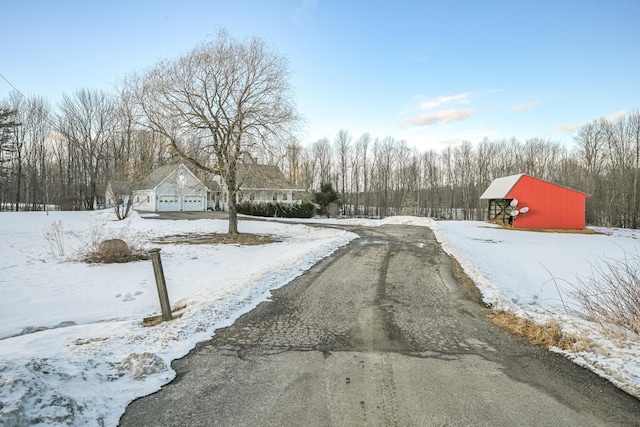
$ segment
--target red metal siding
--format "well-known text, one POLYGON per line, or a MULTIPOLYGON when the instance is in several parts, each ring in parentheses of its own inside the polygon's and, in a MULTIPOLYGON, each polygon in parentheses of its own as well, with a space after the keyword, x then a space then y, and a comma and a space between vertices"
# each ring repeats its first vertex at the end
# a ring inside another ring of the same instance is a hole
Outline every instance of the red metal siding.
POLYGON ((525 175, 523 175, 509 192, 507 198, 514 198, 518 200, 517 208, 529 207, 529 211, 525 214, 519 214, 513 224, 514 228, 540 228, 563 229, 581 229, 585 227, 585 202, 587 194, 573 190, 542 180, 525 175))

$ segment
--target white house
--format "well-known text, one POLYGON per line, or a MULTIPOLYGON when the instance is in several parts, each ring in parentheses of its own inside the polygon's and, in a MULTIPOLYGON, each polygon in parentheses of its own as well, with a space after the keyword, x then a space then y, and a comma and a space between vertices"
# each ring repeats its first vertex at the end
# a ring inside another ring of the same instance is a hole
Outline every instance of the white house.
POLYGON ((126 184, 114 180, 108 184, 105 199, 107 206, 112 206, 116 203, 126 203, 130 194, 132 198, 132 206, 135 210, 159 212, 184 211, 207 211, 207 196, 209 191, 203 182, 199 179, 183 164, 173 164, 159 167, 141 181, 132 185, 133 191, 127 191, 126 184))
MULTIPOLYGON (((243 164, 237 164, 237 181, 239 189, 236 195, 236 203, 248 201, 254 203, 265 203, 269 202, 286 203, 300 203, 305 190, 288 182, 277 165, 243 164)), ((228 189, 224 181, 221 176, 217 175, 212 179, 217 185, 219 189, 216 195, 216 207, 226 210, 228 203, 228 189)))

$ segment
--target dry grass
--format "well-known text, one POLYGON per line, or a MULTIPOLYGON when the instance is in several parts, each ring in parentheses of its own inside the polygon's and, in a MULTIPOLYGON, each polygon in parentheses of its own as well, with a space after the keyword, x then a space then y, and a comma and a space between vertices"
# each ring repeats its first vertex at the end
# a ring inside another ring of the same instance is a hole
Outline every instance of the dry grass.
POLYGON ((489 319, 496 325, 508 331, 517 336, 524 338, 531 343, 545 348, 556 347, 565 350, 572 350, 576 348, 576 345, 585 346, 584 339, 569 334, 563 333, 558 323, 552 320, 542 324, 535 322, 531 319, 518 316, 509 310, 495 310, 488 313, 489 319))
MULTIPOLYGON (((156 326, 160 324, 164 321, 162 315, 155 315, 157 316, 152 316, 144 318, 141 324, 142 327, 151 327, 156 326)), ((183 313, 179 312, 186 308, 186 305, 182 305, 172 309, 172 315, 174 320, 181 317, 183 313)))
POLYGON ((461 285, 464 295, 472 301, 482 305, 484 305, 483 297, 481 293, 474 282, 464 271, 461 266, 455 258, 451 256, 449 256, 452 268, 453 275, 457 281, 461 285))
POLYGON ((534 232, 547 233, 570 234, 585 234, 589 235, 594 234, 605 234, 603 233, 586 228, 584 229, 554 229, 532 228, 515 228, 511 226, 507 225, 501 225, 501 228, 505 230, 518 231, 534 232))
POLYGON ((247 233, 243 233, 232 235, 225 233, 187 233, 183 234, 179 234, 158 238, 151 242, 157 244, 188 244, 192 245, 209 244, 235 244, 251 246, 252 245, 261 245, 279 242, 280 241, 268 235, 259 235, 247 233))
MULTIPOLYGON (((569 334, 563 333, 558 323, 552 320, 544 324, 539 324, 530 319, 517 316, 513 311, 497 310, 487 310, 486 313, 488 318, 496 325, 504 329, 517 336, 521 337, 534 344, 545 348, 556 347, 566 350, 572 350, 576 351, 586 347, 590 344, 586 338, 578 337, 569 334)), ((462 289, 464 294, 471 300, 480 304, 484 305, 482 295, 475 283, 464 271, 456 259, 450 256, 453 274, 462 289)))

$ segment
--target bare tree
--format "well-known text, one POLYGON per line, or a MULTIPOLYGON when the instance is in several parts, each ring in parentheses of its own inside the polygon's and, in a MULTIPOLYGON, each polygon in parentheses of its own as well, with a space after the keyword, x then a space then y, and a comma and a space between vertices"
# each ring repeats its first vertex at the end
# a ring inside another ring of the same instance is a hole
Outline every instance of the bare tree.
POLYGON ((593 196, 586 201, 587 207, 587 222, 600 222, 597 218, 606 207, 606 203, 602 203, 601 194, 606 197, 603 186, 605 168, 608 160, 607 158, 605 134, 606 121, 603 119, 599 119, 584 125, 578 131, 577 135, 574 139, 577 145, 576 152, 579 163, 582 167, 586 176, 584 177, 583 188, 593 196))
POLYGON ((441 191, 440 178, 440 174, 441 170, 438 166, 438 153, 432 149, 421 154, 421 167, 422 175, 420 187, 422 194, 419 207, 426 216, 437 216, 436 213, 441 204, 441 199, 439 195, 441 191))
POLYGON ((459 204, 463 209, 464 220, 474 219, 475 215, 475 209, 477 209, 480 194, 477 193, 476 186, 476 179, 477 175, 476 168, 476 159, 473 145, 468 141, 464 141, 454 148, 454 164, 456 184, 460 189, 461 200, 459 204))
POLYGON ((366 153, 370 139, 369 133, 364 133, 357 141, 350 161, 351 173, 350 183, 351 203, 353 206, 355 216, 360 216, 360 197, 362 178, 362 173, 365 168, 364 162, 366 159, 366 153))
POLYGON ((118 220, 122 220, 128 217, 133 205, 133 186, 131 182, 127 181, 112 181, 108 183, 106 192, 109 198, 106 202, 111 204, 114 212, 118 220))
POLYGON ((327 138, 323 138, 313 143, 312 148, 312 155, 318 160, 319 174, 319 179, 317 183, 318 187, 325 183, 331 182, 332 168, 332 153, 331 146, 327 138))
POLYGON ((375 170, 376 172, 376 191, 378 195, 379 216, 382 217, 391 215, 391 204, 393 168, 397 157, 396 142, 395 138, 391 137, 385 137, 382 141, 376 140, 374 144, 374 156, 376 164, 375 170))
POLYGON ((307 192, 311 192, 313 188, 316 177, 317 171, 317 161, 316 157, 310 154, 310 150, 304 147, 301 153, 301 157, 300 161, 301 167, 301 182, 304 188, 307 192))
POLYGON ((352 151, 352 147, 351 143, 352 139, 347 130, 341 129, 336 136, 334 143, 335 151, 337 155, 339 179, 341 186, 340 185, 341 201, 345 204, 348 210, 351 206, 350 200, 347 200, 347 181, 349 177, 349 171, 350 159, 352 151))
POLYGON ((366 216, 369 214, 368 209, 370 197, 369 194, 369 178, 368 174, 369 164, 368 154, 371 137, 369 133, 363 133, 356 143, 355 154, 352 167, 353 174, 352 183, 355 186, 353 190, 356 194, 356 213, 359 214, 360 196, 360 191, 364 192, 365 196, 364 208, 361 213, 366 216), (360 186, 360 182, 362 182, 362 189, 360 186))
POLYGON ((28 99, 16 92, 11 95, 12 103, 16 109, 18 118, 21 124, 20 131, 16 133, 16 162, 14 170, 15 203, 23 209, 35 210, 40 205, 45 206, 48 200, 47 191, 49 186, 47 174, 47 157, 48 151, 45 145, 46 140, 52 130, 50 107, 44 98, 35 96, 28 99))
POLYGON ((83 89, 78 91, 72 96, 63 95, 63 100, 59 108, 58 131, 64 138, 68 147, 67 153, 68 157, 67 171, 70 183, 74 183, 77 190, 72 192, 81 195, 85 209, 92 209, 98 196, 98 182, 108 162, 110 140, 116 136, 117 117, 113 98, 102 91, 95 91, 83 89))
POLYGON ((160 62, 141 77, 131 79, 130 88, 145 118, 144 123, 150 128, 163 135, 177 152, 203 171, 221 175, 228 189, 229 234, 238 234, 236 205, 237 183, 237 164, 245 159, 249 159, 257 148, 287 140, 298 120, 288 80, 288 65, 285 57, 278 54, 257 37, 244 42, 236 41, 222 30, 214 40, 204 42, 178 59, 160 62))
POLYGON ((4 204, 8 195, 6 192, 7 188, 7 178, 6 174, 7 166, 11 161, 16 150, 15 135, 19 124, 16 118, 17 111, 4 106, 0 108, 0 187, 2 200, 0 200, 0 204, 4 204))
POLYGON ((288 172, 289 182, 298 185, 300 180, 300 173, 301 161, 302 153, 303 149, 299 142, 293 137, 286 145, 286 152, 285 159, 287 164, 286 171, 288 172))
POLYGON ((631 227, 635 229, 638 228, 638 225, 640 213, 640 199, 638 196, 640 172, 640 111, 635 110, 630 113, 628 120, 628 136, 630 140, 631 152, 633 159, 633 168, 632 205, 633 214, 631 227))

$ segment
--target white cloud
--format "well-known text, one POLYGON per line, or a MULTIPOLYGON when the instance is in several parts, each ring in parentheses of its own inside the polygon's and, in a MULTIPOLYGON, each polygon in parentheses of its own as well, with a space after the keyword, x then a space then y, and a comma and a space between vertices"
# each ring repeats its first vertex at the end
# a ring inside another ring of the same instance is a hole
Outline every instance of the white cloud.
POLYGON ((474 114, 476 112, 470 108, 468 109, 451 109, 422 114, 408 119, 402 122, 400 126, 402 128, 409 126, 427 126, 441 123, 445 123, 462 120, 474 114))
POLYGON ((435 108, 439 106, 453 102, 462 103, 467 103, 469 102, 467 98, 471 95, 468 91, 463 93, 456 94, 454 95, 437 97, 437 98, 425 101, 420 104, 420 109, 428 109, 435 108))
MULTIPOLYGON (((585 125, 585 121, 581 123, 565 124, 561 124, 554 126, 553 130, 556 132, 560 132, 571 133, 575 131, 584 125, 585 125)), ((610 114, 606 119, 607 121, 612 122, 623 118, 628 114, 623 110, 618 111, 618 112, 610 114)))
MULTIPOLYGON (((471 104, 471 98, 483 95, 502 91, 502 89, 491 89, 487 90, 474 92, 469 91, 460 93, 423 100, 421 100, 419 106, 420 109, 431 109, 439 107, 446 104, 471 104)), ((419 100, 424 98, 422 97, 417 97, 419 100)))
POLYGON ((574 124, 561 124, 554 126, 553 130, 556 132, 564 132, 571 133, 581 127, 584 123, 576 123, 574 124))
POLYGON ((608 120, 611 121, 615 121, 625 117, 628 114, 623 110, 622 110, 608 116, 608 120))
POLYGON ((532 108, 535 106, 540 104, 542 102, 539 100, 535 100, 535 101, 525 104, 514 106, 513 109, 515 111, 524 111, 532 108))

